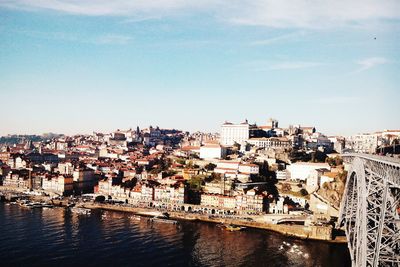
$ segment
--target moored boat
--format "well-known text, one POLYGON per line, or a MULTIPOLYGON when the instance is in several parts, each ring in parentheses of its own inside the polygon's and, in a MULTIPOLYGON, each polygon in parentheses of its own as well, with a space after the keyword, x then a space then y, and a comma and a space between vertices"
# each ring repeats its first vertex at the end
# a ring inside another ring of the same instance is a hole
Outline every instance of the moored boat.
POLYGON ((34 209, 32 208, 42 208, 43 206, 43 204, 38 202, 33 202, 30 207, 30 208, 34 209))
POLYGON ((76 207, 72 207, 70 208, 71 212, 72 212, 79 215, 89 215, 91 214, 91 210, 86 208, 76 207))
POLYGON ((174 220, 166 219, 164 218, 154 217, 150 219, 149 218, 149 222, 158 222, 163 223, 174 224, 178 224, 178 221, 174 220))
POLYGON ((246 228, 247 227, 237 226, 238 225, 228 224, 230 225, 225 225, 224 228, 225 230, 230 231, 240 231, 246 228))
POLYGON ((136 215, 133 215, 129 217, 130 219, 140 221, 141 219, 141 217, 136 215))

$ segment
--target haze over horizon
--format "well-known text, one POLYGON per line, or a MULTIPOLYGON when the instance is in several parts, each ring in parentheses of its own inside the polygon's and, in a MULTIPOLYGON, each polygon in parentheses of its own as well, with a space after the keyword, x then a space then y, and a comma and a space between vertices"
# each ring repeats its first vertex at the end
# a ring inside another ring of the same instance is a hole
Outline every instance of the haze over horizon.
POLYGON ((108 132, 119 129, 154 126, 192 131, 218 131, 223 121, 240 122, 247 118, 250 123, 265 124, 269 117, 276 118, 283 127, 293 124, 316 127, 318 131, 331 135, 345 135, 399 128, 400 96, 399 84, 400 2, 395 0, 339 1, 234 1, 223 0, 194 2, 175 0, 145 1, 129 1, 13 0, 0 0, 0 72, 1 114, 0 135, 15 134, 40 134, 44 132, 71 134, 97 131, 108 132))

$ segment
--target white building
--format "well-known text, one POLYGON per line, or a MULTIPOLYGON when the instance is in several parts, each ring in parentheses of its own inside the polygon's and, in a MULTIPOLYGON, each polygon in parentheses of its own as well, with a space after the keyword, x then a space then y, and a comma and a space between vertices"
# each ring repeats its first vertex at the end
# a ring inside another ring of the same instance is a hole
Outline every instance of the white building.
POLYGON ((351 136, 347 139, 346 146, 346 147, 354 150, 355 152, 360 153, 375 153, 376 149, 379 145, 378 140, 378 135, 374 133, 373 134, 365 133, 363 134, 359 134, 351 136))
POLYGON ((399 138, 400 138, 400 130, 391 130, 385 129, 381 134, 382 137, 385 138, 396 136, 399 138))
POLYGON ((226 148, 218 144, 207 144, 205 145, 200 147, 200 158, 203 159, 220 159, 225 157, 226 155, 226 148))
POLYGON ((217 162, 217 166, 216 169, 225 169, 238 170, 240 163, 240 161, 236 160, 221 160, 217 162))
POLYGON ((58 166, 58 170, 60 174, 72 175, 74 170, 74 167, 72 163, 70 162, 67 162, 63 163, 59 163, 58 166))
POLYGON ((72 193, 73 191, 73 177, 71 176, 67 176, 59 175, 61 176, 56 176, 48 178, 43 176, 42 181, 42 189, 45 191, 55 193, 62 195, 67 195, 72 193))
POLYGON ((217 194, 201 194, 201 205, 206 206, 220 208, 230 209, 234 210, 236 207, 236 198, 232 196, 228 196, 217 194))
POLYGON ((286 205, 284 205, 284 197, 278 197, 280 198, 276 201, 270 203, 269 206, 269 213, 272 214, 287 214, 288 212, 288 206, 286 205))
POLYGON ((275 149, 280 148, 291 148, 292 146, 291 140, 285 137, 271 137, 269 138, 263 137, 259 138, 249 138, 248 143, 255 146, 255 147, 262 148, 271 148, 275 149))
POLYGON ((302 162, 297 162, 288 166, 287 168, 290 173, 291 176, 291 180, 302 181, 306 181, 310 174, 312 170, 320 169, 324 168, 328 170, 332 170, 331 169, 328 163, 322 163, 302 162))
POLYGON ((217 167, 214 170, 215 173, 219 173, 225 176, 226 177, 233 179, 237 178, 238 179, 242 182, 248 182, 250 175, 254 174, 254 175, 259 173, 259 166, 255 164, 243 163, 239 161, 227 160, 221 160, 217 163, 217 167))
POLYGON ((176 188, 172 186, 161 186, 155 187, 154 192, 154 201, 166 203, 171 204, 183 204, 185 199, 185 189, 183 185, 181 186, 176 188))
POLYGON ((250 133, 250 129, 254 127, 254 126, 249 124, 247 120, 245 122, 238 124, 234 124, 229 122, 225 122, 221 127, 220 142, 221 145, 227 146, 231 146, 235 144, 236 143, 241 144, 249 139, 250 133))
POLYGON ((259 172, 259 166, 257 164, 241 163, 240 165, 239 163, 238 169, 240 173, 249 174, 258 174, 259 172))

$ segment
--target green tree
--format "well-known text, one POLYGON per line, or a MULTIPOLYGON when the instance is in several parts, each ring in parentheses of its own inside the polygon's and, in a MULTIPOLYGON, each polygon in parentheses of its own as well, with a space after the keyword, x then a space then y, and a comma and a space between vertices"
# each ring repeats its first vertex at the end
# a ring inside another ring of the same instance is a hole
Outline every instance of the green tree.
POLYGON ((266 183, 263 189, 267 191, 267 192, 275 197, 278 197, 279 193, 277 188, 276 185, 277 184, 276 173, 275 171, 270 171, 267 160, 262 163, 258 163, 259 167, 259 174, 252 177, 251 180, 254 182, 266 182, 266 183))
POLYGON ((200 190, 203 183, 203 179, 204 180, 201 176, 192 176, 190 180, 188 182, 190 188, 196 190, 200 190))
POLYGON ((184 165, 186 162, 186 160, 182 158, 177 158, 176 161, 179 165, 180 164, 184 165))
POLYGON ((205 169, 208 171, 212 171, 218 166, 212 163, 208 163, 210 164, 205 165, 205 169))

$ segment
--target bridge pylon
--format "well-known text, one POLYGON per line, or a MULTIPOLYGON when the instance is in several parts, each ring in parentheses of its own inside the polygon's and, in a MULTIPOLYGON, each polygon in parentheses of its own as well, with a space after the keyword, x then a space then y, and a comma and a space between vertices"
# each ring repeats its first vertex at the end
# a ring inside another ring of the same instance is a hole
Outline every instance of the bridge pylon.
POLYGON ((399 216, 400 194, 400 162, 392 158, 361 154, 342 154, 345 163, 350 165, 347 178, 346 185, 341 204, 339 221, 340 226, 344 227, 348 241, 348 245, 353 266, 400 266, 400 223, 399 216))

